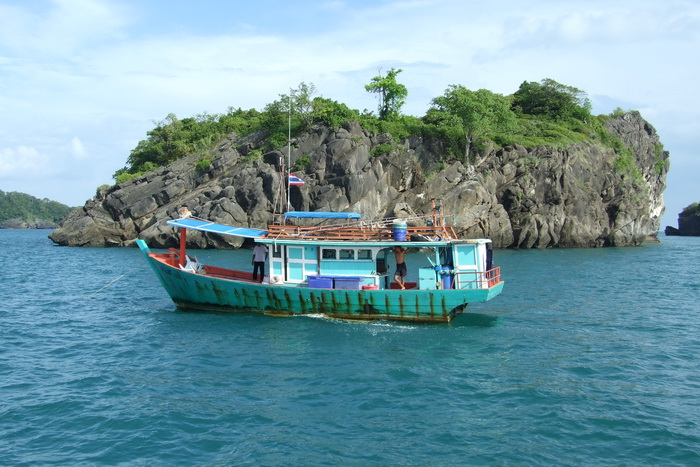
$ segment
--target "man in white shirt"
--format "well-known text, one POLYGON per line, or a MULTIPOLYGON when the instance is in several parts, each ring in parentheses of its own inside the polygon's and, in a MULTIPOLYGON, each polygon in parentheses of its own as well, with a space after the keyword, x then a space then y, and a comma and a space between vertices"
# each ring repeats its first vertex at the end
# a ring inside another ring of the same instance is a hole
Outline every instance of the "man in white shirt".
POLYGON ((264 269, 265 263, 267 259, 268 254, 268 250, 266 246, 262 244, 257 243, 253 251, 253 256, 252 260, 253 268, 253 280, 256 281, 262 282, 264 277, 264 269), (258 269, 260 272, 260 278, 258 281, 258 269))

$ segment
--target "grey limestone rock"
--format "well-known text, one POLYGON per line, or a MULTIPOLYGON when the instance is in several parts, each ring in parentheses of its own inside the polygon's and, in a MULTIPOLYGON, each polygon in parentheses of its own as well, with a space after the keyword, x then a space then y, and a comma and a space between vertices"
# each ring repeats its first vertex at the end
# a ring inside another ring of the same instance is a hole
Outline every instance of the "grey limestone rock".
MULTIPOLYGON (((295 210, 358 211, 368 220, 386 217, 430 214, 431 200, 441 199, 449 224, 454 225, 460 236, 492 238, 495 247, 533 248, 637 245, 656 236, 664 208, 663 199, 669 154, 662 149, 656 130, 635 111, 609 120, 607 125, 631 152, 635 169, 618 168, 619 154, 597 142, 580 143, 567 148, 509 146, 496 149, 487 146, 470 164, 445 159, 440 142, 420 136, 394 142, 389 135, 368 134, 357 124, 346 124, 339 130, 317 125, 292 141, 291 164, 306 184, 291 187, 290 200, 295 210), (391 151, 372 155, 379 144, 391 146, 391 151)), ((251 160, 252 151, 262 147, 264 135, 257 134, 244 138, 229 137, 215 149, 211 165, 205 173, 194 169, 201 155, 192 155, 129 182, 104 190, 70 216, 49 236, 56 244, 82 246, 126 246, 143 237, 153 248, 176 247, 179 233, 164 222, 176 216, 179 208, 186 206, 195 216, 234 225, 263 228, 271 221, 280 182, 279 162, 288 155, 285 147, 251 160)), ((188 244, 201 248, 236 248, 243 240, 201 233, 188 235, 188 244)))

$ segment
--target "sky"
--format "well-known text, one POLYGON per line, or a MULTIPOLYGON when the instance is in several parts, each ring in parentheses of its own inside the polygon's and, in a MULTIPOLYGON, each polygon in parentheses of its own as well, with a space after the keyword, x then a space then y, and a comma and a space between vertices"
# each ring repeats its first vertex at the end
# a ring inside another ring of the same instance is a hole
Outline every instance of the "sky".
POLYGON ((229 107, 260 110, 302 82, 314 84, 320 96, 347 104, 352 109, 377 111, 377 98, 363 88, 375 76, 393 67, 402 69, 396 80, 409 89, 404 114, 424 116, 433 98, 442 95, 451 83, 507 95, 516 92, 522 82, 549 78, 588 93, 595 114, 607 114, 618 108, 638 111, 656 129, 671 159, 662 225, 677 225, 677 215, 686 205, 700 201, 700 159, 696 150, 700 121, 700 0, 505 0, 488 2, 468 0, 197 0, 0 0, 0 190, 21 192, 73 206, 83 205, 102 184, 114 184, 113 173, 124 166, 131 151, 170 112, 181 118, 226 112, 229 107))

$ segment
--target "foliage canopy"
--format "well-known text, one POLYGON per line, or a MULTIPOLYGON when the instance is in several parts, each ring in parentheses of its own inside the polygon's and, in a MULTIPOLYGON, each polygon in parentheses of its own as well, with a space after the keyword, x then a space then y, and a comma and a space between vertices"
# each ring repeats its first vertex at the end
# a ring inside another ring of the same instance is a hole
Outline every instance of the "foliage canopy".
POLYGON ((465 145, 464 159, 468 159, 470 149, 473 144, 482 140, 490 132, 508 133, 516 128, 516 117, 510 108, 510 101, 503 96, 484 89, 472 91, 460 85, 450 85, 444 95, 433 99, 432 104, 425 118, 426 122, 438 125, 461 127, 464 133, 465 145))
POLYGON ((416 135, 433 138, 441 143, 443 161, 454 159, 466 161, 489 142, 496 147, 517 144, 529 147, 544 145, 561 148, 580 142, 595 140, 614 149, 617 154, 616 166, 618 171, 639 173, 632 156, 619 139, 603 127, 609 116, 593 117, 590 113, 591 104, 585 93, 576 88, 546 78, 540 82, 524 82, 514 94, 505 96, 483 89, 472 91, 461 85, 450 85, 441 96, 434 98, 426 114, 421 118, 399 114, 407 95, 406 87, 396 82, 396 77, 402 70, 393 68, 384 76, 375 76, 365 88, 368 92, 380 94, 379 116, 367 111, 362 113, 336 101, 318 96, 314 84, 302 83, 266 106, 262 111, 230 108, 225 114, 213 115, 207 113, 179 120, 173 113, 160 121, 132 151, 125 166, 114 174, 118 184, 189 154, 200 154, 197 170, 205 170, 212 158, 212 149, 223 139, 232 134, 243 136, 259 131, 264 138, 263 145, 256 154, 255 160, 264 152, 286 145, 290 136, 294 137, 317 123, 337 128, 348 122, 358 122, 366 131, 378 134, 389 132, 397 142, 416 135))
POLYGON ((561 84, 551 79, 545 79, 540 82, 523 82, 518 90, 513 95, 513 109, 524 114, 535 115, 555 120, 573 118, 584 121, 589 120, 591 106, 590 101, 584 92, 574 87, 561 84))
POLYGON ((370 84, 365 85, 365 89, 369 92, 378 94, 379 102, 378 112, 380 120, 395 120, 399 118, 401 108, 405 103, 408 92, 406 87, 396 81, 396 76, 404 70, 396 69, 392 67, 384 77, 380 74, 372 78, 370 84))

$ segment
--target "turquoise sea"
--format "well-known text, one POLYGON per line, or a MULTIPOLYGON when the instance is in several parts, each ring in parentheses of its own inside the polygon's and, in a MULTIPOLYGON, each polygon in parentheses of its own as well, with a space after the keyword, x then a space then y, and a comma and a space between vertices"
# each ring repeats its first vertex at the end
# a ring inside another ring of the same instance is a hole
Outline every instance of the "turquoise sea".
MULTIPOLYGON (((450 324, 425 325, 347 322, 316 317, 279 318, 249 314, 190 313, 176 310, 137 249, 81 249, 54 246, 47 238, 49 231, 0 230, 0 465, 40 465, 219 466, 236 465, 700 465, 700 238, 662 237, 661 243, 628 248, 495 251, 495 264, 500 265, 506 284, 503 294, 487 304, 476 304, 450 324)), ((250 251, 196 252, 201 261, 213 258, 248 267, 250 251)))

